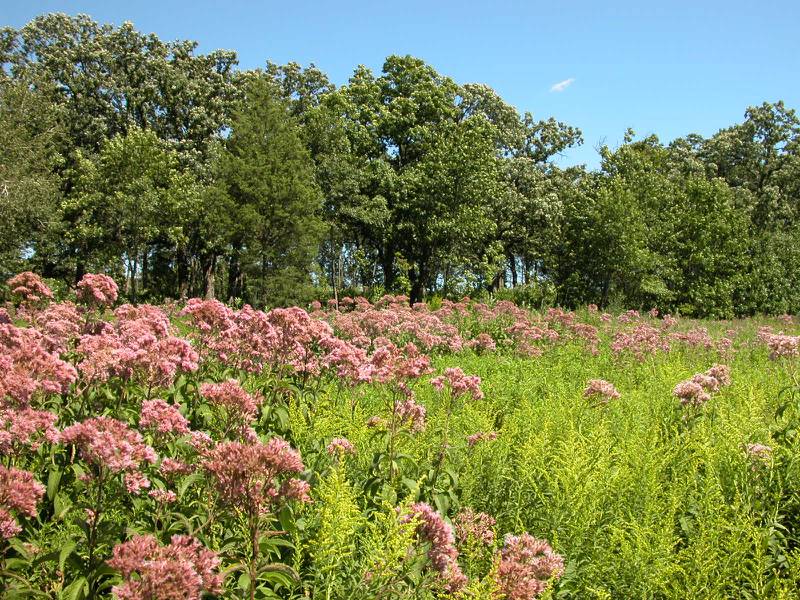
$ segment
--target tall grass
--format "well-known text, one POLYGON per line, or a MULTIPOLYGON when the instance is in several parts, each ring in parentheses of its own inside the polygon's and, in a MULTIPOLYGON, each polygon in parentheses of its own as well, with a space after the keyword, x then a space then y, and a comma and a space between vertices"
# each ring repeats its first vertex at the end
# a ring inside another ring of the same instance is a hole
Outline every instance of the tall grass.
MULTIPOLYGON (((560 346, 537 358, 462 355, 437 358, 435 368, 456 366, 481 377, 485 399, 470 403, 451 420, 451 438, 455 451, 450 467, 457 479, 458 503, 494 515, 499 532, 529 532, 548 540, 567 560, 566 572, 552 594, 559 598, 795 598, 799 563, 786 527, 794 518, 786 499, 797 493, 786 485, 797 479, 792 470, 797 442, 781 445, 770 464, 760 467, 750 460, 743 446, 752 442, 777 445, 772 436, 786 417, 776 418, 782 390, 790 382, 780 365, 769 361, 765 349, 747 344, 755 323, 741 323, 741 340, 732 356, 722 357, 715 351, 677 348, 640 362, 613 357, 604 343, 598 356, 590 356, 578 343, 560 346), (671 393, 675 383, 724 360, 732 367, 733 383, 698 410, 688 413, 671 393), (595 406, 581 395, 587 380, 599 377, 614 382, 622 397, 604 406, 595 406), (467 447, 466 436, 477 431, 497 431, 497 439, 467 447)), ((382 402, 373 391, 359 391, 357 400, 346 390, 330 395, 313 420, 297 419, 292 429, 301 451, 334 434, 347 436, 359 446, 359 455, 346 465, 355 490, 369 476, 371 456, 381 445, 363 424, 382 402)), ((427 431, 405 441, 402 450, 411 466, 431 462, 437 448, 441 410, 437 394, 422 383, 416 391, 428 410, 427 431)), ((329 512, 330 487, 326 484, 314 511, 329 512)), ((406 474, 412 495, 416 472, 410 466, 406 474)), ((352 503, 351 489, 338 501, 352 503)))

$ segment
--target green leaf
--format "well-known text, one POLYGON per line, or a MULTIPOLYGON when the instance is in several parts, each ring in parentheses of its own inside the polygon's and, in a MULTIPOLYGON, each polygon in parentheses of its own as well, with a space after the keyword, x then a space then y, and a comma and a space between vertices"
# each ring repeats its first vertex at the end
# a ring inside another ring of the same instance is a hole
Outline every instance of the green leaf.
POLYGON ((76 547, 76 542, 72 541, 67 541, 61 549, 59 555, 59 570, 63 572, 65 563, 68 557, 72 554, 76 547))
POLYGON ((72 506, 72 500, 64 494, 58 493, 55 498, 53 503, 54 509, 53 519, 58 520, 62 520, 72 506))
POLYGON ((89 589, 88 580, 84 577, 80 577, 73 581, 65 588, 61 592, 59 596, 60 600, 82 600, 88 596, 89 589))
POLYGON ((61 479, 63 472, 59 467, 55 467, 50 469, 48 476, 47 491, 47 498, 52 501, 54 499, 57 492, 60 486, 61 479))
POLYGON ((249 590, 250 584, 250 577, 248 573, 242 573, 238 580, 238 588, 244 591, 249 590))

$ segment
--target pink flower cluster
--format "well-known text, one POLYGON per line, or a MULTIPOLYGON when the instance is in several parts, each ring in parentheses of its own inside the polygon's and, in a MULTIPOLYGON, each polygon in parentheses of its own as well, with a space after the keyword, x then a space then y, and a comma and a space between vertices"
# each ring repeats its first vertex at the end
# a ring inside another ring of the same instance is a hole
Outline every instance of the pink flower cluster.
POLYGON ((259 395, 253 395, 244 390, 234 378, 220 383, 205 383, 200 386, 200 394, 211 406, 219 418, 223 435, 228 436, 243 437, 253 441, 258 437, 250 426, 258 414, 263 398, 259 395))
POLYGON ((793 358, 800 355, 800 336, 796 336, 786 335, 782 333, 775 334, 767 327, 759 329, 758 336, 761 341, 766 344, 770 351, 770 359, 775 360, 781 358, 793 358))
POLYGON ((638 361, 644 361, 646 357, 650 356, 659 352, 669 352, 670 346, 668 338, 664 337, 658 329, 646 323, 639 323, 632 328, 628 330, 617 332, 614 336, 611 346, 612 351, 615 355, 619 355, 625 352, 630 352, 638 361))
POLYGON ((427 554, 432 567, 437 572, 438 577, 446 591, 453 593, 458 592, 466 585, 467 579, 457 562, 458 554, 455 544, 455 539, 452 527, 427 503, 420 502, 412 504, 409 508, 409 514, 404 517, 404 521, 416 521, 416 532, 419 537, 431 545, 427 554))
POLYGON ((415 402, 415 399, 409 397, 395 405, 395 416, 398 423, 407 425, 412 433, 416 433, 421 431, 425 428, 426 418, 426 411, 425 407, 415 402))
POLYGON ((58 416, 48 411, 40 411, 28 408, 22 409, 11 409, 0 410, 0 455, 21 454, 25 450, 37 450, 43 442, 57 443, 59 439, 59 433, 55 426, 58 416))
POLYGON ((77 380, 77 373, 74 367, 60 358, 56 353, 49 350, 41 333, 31 328, 19 328, 10 324, 0 324, 0 405, 7 404, 10 399, 14 405, 27 406, 35 394, 57 394, 66 392, 71 384, 77 380))
POLYGON ((464 346, 464 341, 455 326, 444 321, 441 315, 432 312, 424 305, 409 308, 407 300, 402 297, 384 296, 374 306, 362 298, 355 300, 343 298, 339 307, 350 306, 354 309, 347 312, 335 311, 328 316, 336 331, 345 339, 353 341, 362 340, 374 340, 378 338, 389 338, 399 344, 406 342, 413 342, 426 351, 441 350, 457 352, 464 346))
POLYGON ((236 379, 231 379, 221 383, 205 383, 200 386, 200 393, 202 397, 212 404, 224 409, 233 414, 241 415, 249 420, 255 417, 263 400, 261 397, 253 396, 243 389, 236 379))
POLYGON ((179 411, 175 406, 169 404, 165 401, 160 399, 143 401, 141 411, 141 415, 139 423, 140 428, 146 429, 150 429, 161 435, 171 434, 182 435, 189 433, 189 422, 179 411))
POLYGON ((478 352, 492 352, 497 349, 497 345, 495 341, 488 333, 482 332, 468 342, 466 346, 478 352))
POLYGON ((745 453, 751 462, 751 469, 756 470, 769 464, 772 457, 773 448, 772 447, 758 443, 749 443, 744 446, 745 453))
POLYGON ((347 438, 335 438, 326 446, 326 452, 330 455, 341 456, 346 454, 350 454, 352 455, 356 453, 355 447, 353 445, 347 438))
POLYGON ((640 320, 641 316, 639 312, 635 310, 627 310, 626 312, 619 315, 617 319, 619 323, 630 323, 635 322, 640 320))
POLYGON ((507 600, 527 600, 538 597, 546 590, 551 580, 560 577, 564 571, 564 561, 562 556, 554 552, 546 541, 537 539, 527 533, 520 535, 506 535, 496 575, 499 590, 507 600))
POLYGON ((730 374, 730 368, 725 365, 715 365, 703 373, 696 374, 689 380, 678 383, 673 390, 673 394, 680 399, 681 404, 685 406, 699 406, 711 399, 711 394, 717 391, 722 387, 729 385, 731 381, 730 374))
POLYGON ((102 308, 108 307, 114 304, 118 297, 118 287, 115 281, 109 276, 102 274, 85 274, 77 285, 77 297, 79 301, 91 307, 102 308))
POLYGON ((466 508, 457 514, 454 521, 456 536, 460 543, 464 544, 477 543, 481 545, 490 546, 495 542, 495 534, 494 527, 497 521, 487 513, 477 512, 470 508, 466 508))
POLYGON ((691 347, 701 347, 707 349, 712 349, 714 346, 714 341, 705 327, 697 327, 684 332, 675 332, 670 335, 671 339, 682 342, 691 347))
POLYGON ((162 547, 153 535, 141 535, 116 545, 113 550, 113 556, 107 563, 122 574, 124 582, 114 587, 112 592, 121 600, 174 600, 201 599, 203 592, 214 594, 221 592, 223 577, 218 572, 220 561, 216 553, 206 548, 194 537, 183 535, 173 535, 170 544, 162 547))
POLYGON ((485 396, 480 388, 481 381, 480 377, 472 375, 467 375, 458 367, 446 369, 443 375, 432 378, 430 382, 435 389, 442 391, 447 386, 450 390, 452 397, 457 398, 467 395, 471 396, 473 400, 480 400, 485 396))
POLYGON ((172 335, 168 317, 161 309, 147 305, 136 306, 124 305, 115 310, 116 321, 114 325, 104 323, 101 331, 96 334, 82 336, 77 349, 83 360, 77 365, 83 376, 92 381, 104 381, 112 377, 135 381, 149 387, 168 387, 179 372, 191 372, 197 370, 199 357, 187 340, 172 335))
POLYGON ((26 304, 36 304, 53 298, 53 293, 39 275, 28 271, 16 275, 8 280, 7 284, 11 290, 12 294, 19 297, 21 301, 26 304))
POLYGON ((202 462, 203 467, 213 481, 220 500, 223 504, 239 509, 250 515, 262 514, 270 511, 277 502, 288 500, 308 501, 309 486, 305 481, 289 476, 303 472, 304 466, 299 453, 284 440, 276 437, 265 443, 247 444, 236 442, 223 442, 206 453, 202 462))
POLYGON ((33 327, 43 335, 43 345, 49 352, 62 353, 67 351, 79 337, 83 328, 83 318, 75 305, 69 302, 51 304, 42 310, 31 314, 31 320, 33 327))
POLYGON ((474 447, 478 443, 484 441, 492 441, 498 438, 498 433, 491 431, 493 432, 477 432, 468 436, 467 437, 467 443, 470 448, 474 447))
POLYGON ((44 486, 35 480, 32 473, 14 468, 10 468, 0 465, 0 538, 9 539, 21 531, 21 527, 16 520, 15 515, 33 517, 37 516, 38 512, 37 506, 45 491, 44 486))
POLYGON ((600 403, 604 404, 611 400, 620 398, 620 394, 613 384, 607 381, 600 379, 593 379, 588 381, 583 393, 584 397, 589 398, 597 398, 600 403))
POLYGON ((431 371, 430 364, 430 359, 419 351, 416 345, 409 341, 402 349, 386 338, 378 338, 374 341, 375 349, 368 362, 363 365, 359 372, 360 381, 386 384, 391 383, 396 385, 417 379, 431 371))
POLYGON ((157 458, 154 450, 143 442, 141 434, 129 428, 127 424, 110 417, 102 416, 88 419, 70 426, 63 430, 60 437, 62 443, 73 444, 79 449, 83 459, 91 463, 101 470, 107 470, 112 473, 124 473, 126 486, 131 493, 136 493, 142 488, 149 487, 149 482, 140 470, 142 463, 155 463, 157 458))

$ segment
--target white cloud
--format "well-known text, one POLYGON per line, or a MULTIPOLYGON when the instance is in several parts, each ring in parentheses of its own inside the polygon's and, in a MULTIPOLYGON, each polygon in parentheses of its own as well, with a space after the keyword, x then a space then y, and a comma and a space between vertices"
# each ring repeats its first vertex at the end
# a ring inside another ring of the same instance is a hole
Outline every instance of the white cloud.
POLYGON ((569 78, 554 84, 550 88, 550 92, 562 92, 574 82, 576 78, 569 78))

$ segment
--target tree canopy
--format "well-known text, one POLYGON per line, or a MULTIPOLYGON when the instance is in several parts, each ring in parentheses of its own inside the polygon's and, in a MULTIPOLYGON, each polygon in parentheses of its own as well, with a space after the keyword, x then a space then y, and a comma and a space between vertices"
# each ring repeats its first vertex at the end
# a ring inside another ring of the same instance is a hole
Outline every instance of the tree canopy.
POLYGON ((620 305, 713 316, 800 311, 800 157, 800 119, 780 101, 745 108, 743 120, 706 139, 694 133, 666 144, 653 136, 640 139, 630 130, 619 148, 600 148, 601 168, 557 167, 555 157, 583 140, 580 129, 551 117, 540 119, 512 107, 486 84, 457 82, 413 56, 388 56, 379 74, 359 65, 340 88, 314 65, 266 63, 263 69, 239 70, 235 51, 197 52, 197 42, 140 34, 130 22, 119 26, 99 24, 86 15, 47 14, 20 28, 0 30, 0 253, 6 275, 27 267, 72 286, 88 270, 105 272, 127 282, 124 292, 133 301, 200 295, 263 306, 352 294, 407 293, 412 303, 433 295, 456 297, 483 294, 538 303, 620 305))

